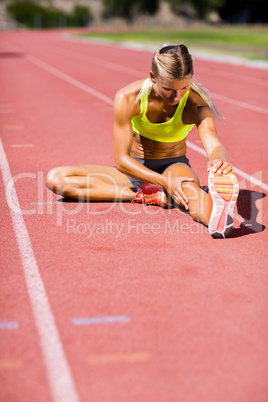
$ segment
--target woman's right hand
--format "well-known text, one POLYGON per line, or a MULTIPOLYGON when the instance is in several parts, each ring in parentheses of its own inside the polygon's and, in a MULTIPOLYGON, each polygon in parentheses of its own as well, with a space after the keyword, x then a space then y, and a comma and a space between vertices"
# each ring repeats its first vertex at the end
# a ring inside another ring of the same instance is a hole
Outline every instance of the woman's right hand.
POLYGON ((188 209, 188 199, 182 187, 182 183, 185 182, 194 182, 194 178, 186 177, 175 177, 177 178, 168 179, 167 184, 165 187, 166 192, 170 195, 179 206, 183 206, 187 211, 188 209))

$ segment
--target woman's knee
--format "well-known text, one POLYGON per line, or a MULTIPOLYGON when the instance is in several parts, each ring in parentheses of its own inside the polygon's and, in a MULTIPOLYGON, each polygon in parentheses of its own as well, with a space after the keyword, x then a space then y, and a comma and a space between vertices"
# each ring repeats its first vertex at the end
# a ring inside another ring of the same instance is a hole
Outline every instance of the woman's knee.
POLYGON ((170 178, 181 177, 187 177, 195 180, 194 181, 199 187, 200 183, 199 180, 197 176, 193 170, 188 166, 184 164, 174 164, 176 165, 172 165, 166 169, 163 173, 163 175, 170 178))
POLYGON ((85 189, 89 190, 98 188, 103 186, 104 182, 100 178, 89 175, 81 175, 82 172, 74 169, 70 167, 63 167, 52 168, 47 174, 46 185, 50 190, 57 194, 62 195, 73 198, 79 198, 81 190, 85 189))
POLYGON ((182 185, 183 190, 188 199, 189 212, 194 220, 204 222, 204 218, 206 210, 206 199, 207 195, 199 186, 196 182, 183 182, 182 185))
POLYGON ((59 167, 58 167, 50 170, 47 175, 46 181, 46 185, 50 190, 54 191, 58 189, 62 186, 63 183, 62 182, 65 176, 63 172, 63 168, 59 167))
POLYGON ((199 198, 200 190, 199 183, 198 183, 195 181, 185 181, 183 182, 182 183, 182 188, 184 192, 189 200, 196 200, 199 198))

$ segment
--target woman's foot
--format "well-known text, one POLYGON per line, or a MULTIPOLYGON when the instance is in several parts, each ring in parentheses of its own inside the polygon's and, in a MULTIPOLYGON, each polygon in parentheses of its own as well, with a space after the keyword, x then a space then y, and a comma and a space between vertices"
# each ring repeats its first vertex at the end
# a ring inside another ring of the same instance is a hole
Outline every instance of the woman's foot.
POLYGON ((172 205, 168 203, 168 201, 165 193, 163 189, 155 185, 148 183, 144 183, 144 184, 140 186, 137 193, 136 192, 135 198, 130 202, 134 203, 136 202, 151 205, 157 205, 163 207, 171 207, 172 205))
POLYGON ((212 209, 210 218, 208 226, 209 232, 213 238, 225 238, 231 233, 233 225, 233 217, 234 209, 237 199, 239 191, 239 188, 237 179, 233 172, 226 174, 218 174, 217 172, 213 172, 213 166, 209 173, 208 179, 209 197, 211 197, 212 203, 212 209))

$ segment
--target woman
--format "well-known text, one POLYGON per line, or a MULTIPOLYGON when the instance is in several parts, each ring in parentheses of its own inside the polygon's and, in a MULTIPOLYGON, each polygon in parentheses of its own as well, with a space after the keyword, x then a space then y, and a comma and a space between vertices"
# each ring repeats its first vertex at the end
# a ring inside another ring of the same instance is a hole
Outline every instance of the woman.
POLYGON ((118 91, 114 103, 114 154, 116 167, 93 165, 69 166, 52 169, 48 174, 47 186, 57 194, 76 199, 95 201, 122 201, 133 200, 150 202, 151 195, 145 194, 146 190, 136 192, 143 183, 152 183, 158 197, 152 198, 161 205, 167 205, 159 195, 169 195, 180 206, 188 210, 194 219, 208 226, 213 237, 224 237, 231 232, 233 211, 238 192, 237 180, 232 172, 232 166, 227 160, 227 154, 216 132, 215 121, 218 111, 205 90, 193 82, 193 60, 185 45, 167 45, 157 50, 153 58, 149 79, 137 81, 118 91), (195 124, 197 128, 204 148, 209 158, 207 166, 209 172, 209 195, 199 187, 199 180, 186 157, 186 137, 195 124))

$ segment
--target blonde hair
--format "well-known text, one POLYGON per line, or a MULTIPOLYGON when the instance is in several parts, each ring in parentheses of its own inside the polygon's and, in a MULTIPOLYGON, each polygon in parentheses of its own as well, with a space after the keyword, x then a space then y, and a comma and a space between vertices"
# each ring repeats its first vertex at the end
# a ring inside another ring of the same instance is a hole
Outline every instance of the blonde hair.
MULTIPOLYGON (((182 45, 165 45, 157 50, 154 55, 151 68, 156 78, 160 77, 163 79, 179 80, 193 76, 193 59, 185 45, 181 44, 182 45)), ((192 80, 190 82, 190 89, 199 95, 211 109, 217 118, 222 117, 213 101, 205 89, 200 84, 192 80)), ((137 95, 136 102, 139 102, 144 91, 148 92, 148 96, 152 89, 153 84, 150 80, 145 88, 137 95)))

